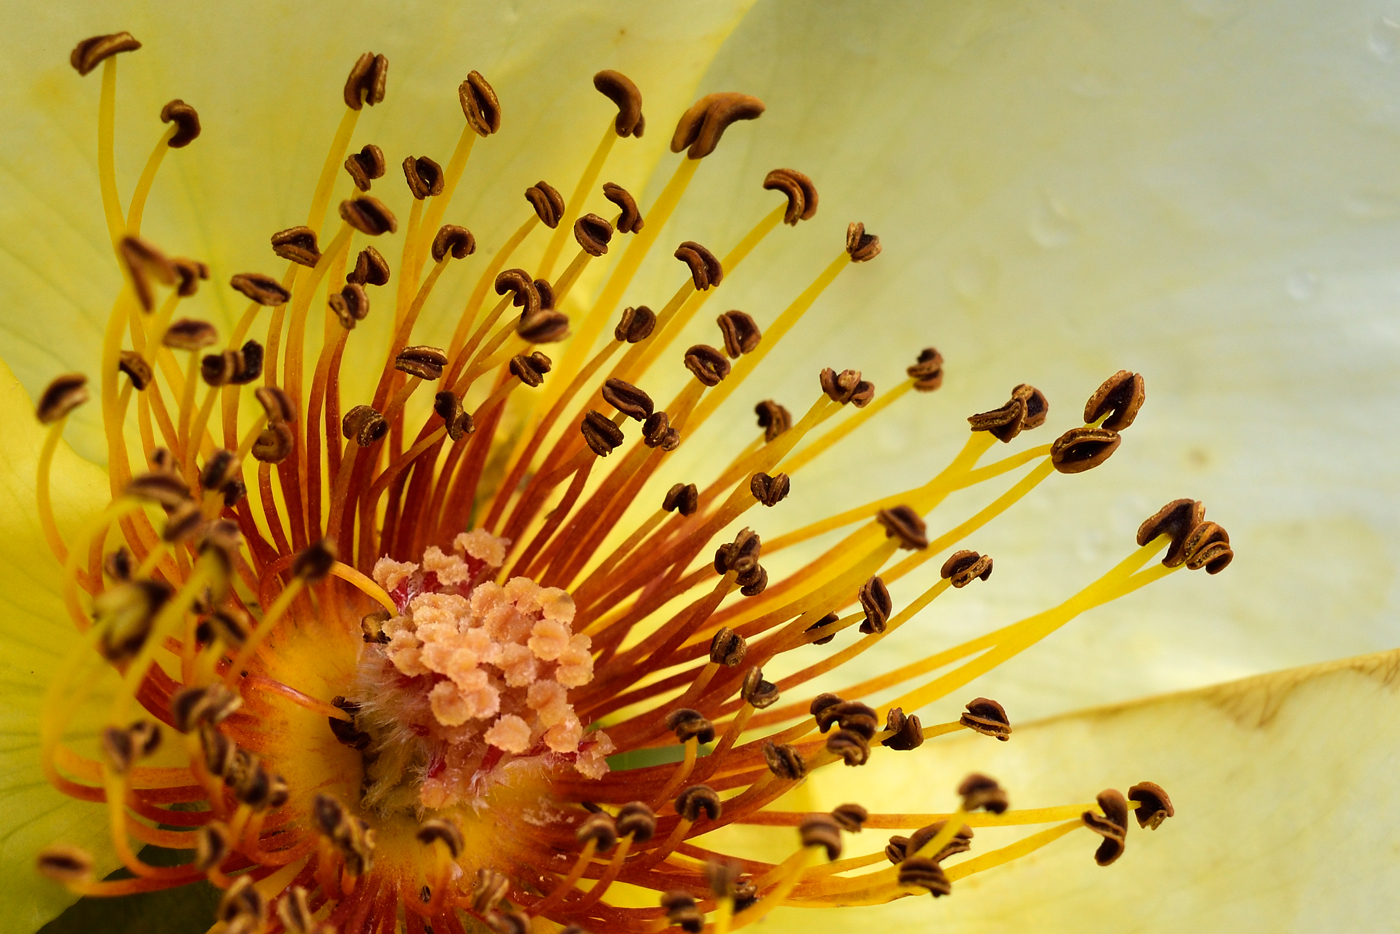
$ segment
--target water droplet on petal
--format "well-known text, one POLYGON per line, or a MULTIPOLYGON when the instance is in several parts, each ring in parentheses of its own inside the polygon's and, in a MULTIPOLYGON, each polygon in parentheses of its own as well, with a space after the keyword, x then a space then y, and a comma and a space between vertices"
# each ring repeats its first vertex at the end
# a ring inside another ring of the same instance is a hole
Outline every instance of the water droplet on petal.
POLYGON ((1077 226, 1062 203, 1049 195, 1045 195, 1033 209, 1029 223, 1029 232, 1033 240, 1041 246, 1048 249, 1061 247, 1073 240, 1077 233, 1077 226))
POLYGON ((1320 280, 1316 274, 1307 270, 1299 270, 1287 275, 1285 282, 1285 286, 1290 297, 1299 302, 1305 302, 1311 299, 1316 293, 1320 280))

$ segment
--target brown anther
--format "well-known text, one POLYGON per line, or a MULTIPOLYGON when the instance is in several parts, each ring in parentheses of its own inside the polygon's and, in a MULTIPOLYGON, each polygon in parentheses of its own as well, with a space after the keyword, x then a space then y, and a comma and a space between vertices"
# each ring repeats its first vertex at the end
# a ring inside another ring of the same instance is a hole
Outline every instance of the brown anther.
MULTIPOLYGON (((905 840, 905 847, 899 861, 921 850, 935 838, 946 827, 946 821, 940 820, 916 830, 907 838, 891 837, 890 846, 886 848, 887 857, 896 844, 896 839, 905 840)), ((939 852, 926 856, 935 862, 940 863, 951 856, 969 851, 974 832, 970 827, 964 825, 959 827, 952 837, 939 852)))
POLYGON ((336 740, 343 745, 362 752, 371 745, 373 739, 371 735, 357 728, 353 722, 334 717, 327 717, 329 727, 336 740))
POLYGON ((739 864, 726 860, 711 858, 706 863, 703 872, 707 884, 716 898, 732 898, 734 889, 742 870, 739 864))
POLYGON ((416 834, 416 840, 425 845, 430 845, 436 842, 440 842, 446 845, 450 854, 454 860, 460 855, 464 848, 464 842, 462 834, 456 825, 450 821, 439 819, 431 819, 421 824, 416 834))
POLYGON ((382 202, 372 196, 363 195, 340 202, 339 214, 353 229, 370 236, 376 236, 397 231, 397 221, 394 215, 382 202))
POLYGON ((201 378, 208 386, 223 386, 231 383, 233 379, 244 367, 241 350, 227 350, 220 353, 206 355, 201 358, 200 369, 201 378))
POLYGON ((163 447, 155 447, 148 456, 148 462, 153 472, 172 474, 182 474, 182 467, 180 461, 167 449, 163 447))
POLYGON ((761 537, 751 529, 743 528, 736 536, 733 542, 722 545, 716 550, 714 567, 718 573, 723 574, 731 570, 743 574, 758 566, 758 560, 761 554, 761 537))
POLYGON ((770 399, 762 401, 756 405, 754 411, 757 417, 759 427, 763 428, 765 432, 765 441, 771 442, 790 428, 792 423, 791 414, 787 408, 770 399))
POLYGON ((372 246, 366 246, 357 256, 353 272, 347 276, 347 281, 354 284, 382 286, 389 281, 391 272, 388 263, 380 253, 372 246))
POLYGON ((907 550, 922 550, 928 547, 925 523, 913 509, 905 504, 887 509, 882 509, 877 513, 876 520, 886 531, 886 537, 898 537, 901 543, 900 547, 907 550))
POLYGON ((790 491, 791 482, 789 476, 783 472, 771 476, 762 472, 757 472, 751 477, 750 490, 757 501, 765 506, 772 507, 785 498, 790 491))
POLYGON ((384 625, 394 616, 388 610, 378 609, 362 617, 360 626, 364 643, 387 644, 390 640, 389 634, 384 631, 384 625))
POLYGON ((1042 393, 1027 384, 1020 384, 1013 388, 1010 399, 1002 406, 996 409, 976 414, 967 419, 973 431, 987 431, 1004 443, 1012 440, 1023 430, 1030 430, 1043 424, 1048 413, 1048 402, 1042 393))
POLYGON ((231 276, 230 286, 259 305, 274 307, 286 304, 291 298, 291 292, 282 286, 279 281, 270 276, 259 273, 244 273, 231 276))
POLYGON ((344 167, 359 191, 369 191, 373 180, 382 177, 387 169, 387 162, 379 146, 367 143, 358 153, 353 153, 345 159, 344 167))
POLYGON ((404 161, 402 167, 410 192, 415 199, 420 201, 432 196, 441 195, 444 184, 444 174, 440 165, 430 158, 407 156, 404 161))
POLYGON ((474 236, 464 227, 448 224, 441 227, 435 236, 431 248, 431 254, 435 262, 442 262, 449 254, 456 259, 462 259, 473 254, 477 248, 474 236))
POLYGON ((200 488, 206 491, 219 490, 232 481, 238 479, 241 474, 241 464, 235 452, 224 449, 218 449, 206 459, 205 463, 199 474, 200 488))
MULTIPOLYGON (((220 519, 212 522, 206 527, 198 545, 198 552, 202 555, 209 555, 219 560, 227 573, 231 573, 236 558, 243 543, 242 532, 235 520, 220 519)), ((235 465, 235 470, 218 489, 225 494, 225 502, 228 502, 230 488, 236 486, 240 499, 245 491, 239 478, 240 468, 235 465)), ((223 612, 242 616, 242 612, 230 607, 226 610, 215 610, 216 613, 223 612)), ((249 624, 245 617, 242 625, 246 628, 249 624)))
POLYGON ((348 107, 359 111, 365 104, 376 105, 384 100, 387 78, 388 62, 385 56, 366 51, 357 59, 348 76, 343 89, 343 98, 348 107))
MULTIPOLYGON (((41 424, 53 424, 66 416, 76 408, 89 400, 90 394, 86 387, 87 377, 82 374, 75 373, 61 375, 50 382, 41 395, 36 406, 36 415, 41 424)), ((149 374, 149 366, 145 371, 149 374)))
POLYGON ((552 366, 552 362, 549 357, 537 351, 527 355, 516 355, 508 363, 509 372, 520 380, 524 385, 533 388, 542 384, 544 377, 550 370, 552 366))
POLYGON ((370 301, 367 293, 363 286, 355 282, 348 281, 339 292, 330 294, 328 298, 328 305, 337 318, 341 326, 346 330, 353 330, 358 322, 363 320, 368 316, 370 309, 370 301))
POLYGON ((705 386, 713 387, 727 377, 731 368, 729 362, 719 350, 704 344, 697 344, 688 349, 684 358, 685 367, 705 386))
POLYGON ((1001 704, 989 698, 979 697, 967 703, 966 712, 962 714, 959 721, 962 725, 983 735, 992 736, 1001 741, 1007 741, 1012 731, 1008 716, 1001 704))
POLYGON ((679 742, 686 742, 693 738, 703 745, 714 740, 715 732, 713 724, 698 711, 688 708, 680 708, 669 713, 665 719, 666 729, 673 730, 679 742))
POLYGON ((417 345, 404 348, 395 358, 395 369, 423 380, 438 380, 442 375, 444 369, 450 361, 446 353, 436 347, 417 345))
POLYGON ((87 75, 106 59, 117 54, 141 49, 141 43, 128 32, 124 32, 95 36, 79 42, 72 51, 70 57, 70 64, 82 77, 87 75))
POLYGON ((926 889, 935 898, 951 894, 951 882, 935 860, 924 857, 913 857, 900 862, 898 872, 898 881, 901 886, 920 887, 926 889))
POLYGON ((593 78, 594 87, 617 106, 619 112, 614 124, 615 132, 621 137, 635 136, 640 138, 643 134, 645 122, 642 110, 642 100, 640 92, 634 83, 620 72, 611 69, 599 71, 593 78))
POLYGON ((52 880, 61 883, 84 883, 92 877, 92 857, 80 848, 64 845, 54 845, 39 851, 36 860, 36 867, 39 873, 52 880))
POLYGON ((182 297, 190 297, 197 294, 199 281, 208 280, 210 273, 209 267, 205 263, 185 258, 175 258, 170 261, 176 275, 176 293, 182 297))
POLYGON ((592 409, 585 416, 581 425, 581 431, 588 446, 600 457, 607 456, 624 441, 624 434, 611 420, 592 409))
POLYGON ((935 349, 930 347, 921 351, 916 363, 906 368, 906 373, 913 381, 913 388, 920 392, 931 392, 941 387, 943 380, 943 356, 935 349))
POLYGON ((804 174, 792 169, 775 169, 767 174, 762 187, 767 190, 775 190, 784 194, 788 202, 783 222, 789 225, 796 225, 799 220, 807 220, 815 215, 818 205, 818 193, 812 180, 804 174))
POLYGON ((274 253, 280 257, 306 267, 315 267, 321 256, 315 231, 305 226, 298 226, 273 233, 270 240, 274 253))
POLYGON ((284 928, 292 934, 314 934, 317 930, 317 923, 310 905, 307 890, 300 886, 292 885, 276 904, 276 913, 284 928))
POLYGON ((207 872, 219 866, 232 850, 232 832, 226 823, 214 820, 196 830, 195 868, 202 872, 207 872))
POLYGON ((494 283, 496 294, 501 295, 513 292, 512 305, 523 308, 522 319, 540 310, 543 306, 534 279, 522 268, 512 268, 499 273, 494 283))
POLYGON ((834 705, 842 703, 843 699, 839 695, 827 692, 818 695, 809 703, 809 713, 816 718, 825 709, 834 705))
POLYGON ((455 442, 475 431, 474 421, 471 415, 463 410, 460 398, 452 391, 442 391, 435 396, 434 412, 443 419, 449 438, 455 442))
POLYGON ((233 648, 238 648, 243 645, 251 631, 251 621, 244 612, 234 609, 217 608, 205 620, 211 634, 233 648))
POLYGON ((256 399, 264 409, 269 423, 276 424, 296 422, 297 416, 296 409, 289 396, 278 387, 269 385, 258 388, 254 394, 256 399))
POLYGON ((989 556, 984 556, 973 550, 960 550, 955 552, 945 561, 940 570, 941 579, 950 580, 954 588, 963 588, 976 579, 986 581, 993 571, 993 559, 989 556))
POLYGON ((383 439, 389 431, 389 424, 379 412, 369 405, 356 405, 342 418, 342 434, 347 440, 354 439, 360 447, 367 447, 383 439))
POLYGON ((684 241, 675 251, 674 256, 686 264, 691 274, 694 287, 697 291, 705 291, 720 284, 723 278, 723 270, 720 260, 707 248, 693 241, 684 241))
MULTIPOLYGON (((534 285, 539 296, 541 309, 546 310, 554 309, 556 305, 556 296, 552 285, 546 279, 534 279, 534 285)), ((522 313, 522 318, 526 316, 522 313)))
POLYGON ((163 123, 175 123, 177 127, 175 132, 166 143, 171 148, 183 148, 200 136, 201 126, 198 114, 194 107, 177 98, 170 101, 160 111, 160 118, 163 123))
POLYGON ((735 121, 756 119, 764 112, 765 106, 757 97, 733 92, 707 94, 688 109, 680 118, 670 143, 671 152, 678 153, 688 147, 687 158, 700 159, 712 153, 727 127, 735 121))
POLYGON ((752 597, 762 593, 766 588, 768 581, 767 570, 760 565, 756 565, 752 571, 739 574, 736 578, 736 582, 740 587, 741 595, 752 597))
POLYGON ((852 262, 860 263, 869 261, 876 257, 882 251, 878 236, 867 233, 863 223, 854 222, 849 224, 846 239, 846 250, 852 262))
POLYGON ((841 830, 840 826, 834 818, 826 814, 815 814, 806 818, 798 827, 802 847, 824 847, 829 862, 839 859, 842 851, 841 830))
POLYGON ((1145 399, 1145 381, 1141 375, 1121 369, 1102 383, 1086 403, 1084 411, 1084 422, 1093 423, 1108 414, 1100 426, 1113 431, 1120 432, 1132 424, 1145 399))
POLYGON ((242 699, 222 684, 216 683, 209 686, 185 688, 175 694, 170 701, 170 710, 173 724, 179 732, 186 733, 203 725, 214 726, 221 722, 242 706, 242 699))
POLYGON ((125 490, 127 495, 151 501, 167 509, 173 509, 188 501, 190 497, 190 491, 184 480, 177 474, 158 471, 152 471, 136 475, 128 483, 125 490))
POLYGON ((867 740, 871 740, 878 730, 879 721, 875 710, 863 702, 839 700, 823 707, 813 715, 821 733, 826 733, 833 725, 858 734, 867 740))
POLYGON ((294 577, 302 580, 308 584, 315 584, 325 579, 330 573, 332 567, 336 561, 336 549, 334 541, 328 538, 324 538, 311 544, 297 555, 292 564, 291 571, 294 577))
POLYGON ((1125 842, 1128 829, 1128 803, 1124 796, 1115 789, 1106 789, 1097 796, 1096 800, 1103 814, 1087 811, 1083 812, 1081 818, 1085 826, 1103 838, 1095 853, 1095 862, 1101 866, 1108 866, 1118 859, 1125 850, 1125 842))
POLYGON ((865 613, 865 618, 860 627, 860 631, 865 634, 884 633, 892 610, 892 600, 886 585, 880 577, 872 576, 861 587, 858 596, 861 606, 865 613))
POLYGON ((1128 798, 1136 803, 1134 814, 1141 828, 1155 830, 1168 818, 1174 816, 1174 808, 1165 790, 1155 783, 1146 781, 1133 785, 1128 792, 1128 798))
POLYGON ((118 252, 130 276, 132 287, 143 310, 150 312, 154 307, 154 296, 152 279, 167 286, 175 285, 177 278, 175 266, 163 253, 144 240, 126 235, 118 244, 118 252))
POLYGON ((819 383, 822 390, 831 400, 841 404, 852 404, 861 409, 873 399, 874 391, 873 384, 862 379, 861 371, 848 369, 838 372, 831 368, 824 368, 819 375, 819 383))
POLYGON ((486 914, 494 910, 495 906, 503 899, 509 888, 509 878, 499 871, 483 868, 477 870, 472 894, 472 910, 479 914, 486 914))
POLYGON ((761 331, 751 316, 741 311, 732 310, 718 316, 717 323, 720 328, 726 353, 730 358, 735 359, 756 349, 761 341, 761 331))
POLYGON ((1174 568, 1186 562, 1186 541, 1192 531, 1204 521, 1205 508, 1201 502, 1188 499, 1178 499, 1167 504, 1142 523, 1137 532, 1136 541, 1139 546, 1145 546, 1162 534, 1170 536, 1172 542, 1162 560, 1163 565, 1174 568))
POLYGON ((486 916, 487 925, 497 934, 531 934, 532 927, 529 915, 519 910, 495 911, 486 916))
POLYGON ((606 219, 596 214, 590 213, 578 218, 573 227, 573 231, 576 241, 583 250, 591 256, 597 257, 606 254, 613 234, 613 227, 606 219))
POLYGON ((620 342, 636 343, 650 336, 656 322, 656 315, 646 306, 637 306, 624 309, 621 319, 614 332, 615 339, 620 342))
POLYGON ((1224 528, 1213 522, 1205 521, 1196 526, 1187 537, 1184 548, 1187 568, 1191 570, 1206 569, 1209 574, 1216 574, 1223 570, 1233 559, 1233 552, 1229 544, 1229 537, 1224 528))
POLYGON ((775 684, 764 679, 760 668, 756 666, 748 670, 741 685, 741 699, 756 709, 763 709, 773 705, 780 699, 780 691, 775 684))
POLYGON ((762 754, 770 772, 782 780, 797 781, 806 776, 806 765, 796 746, 789 744, 776 744, 767 739, 762 746, 762 754))
POLYGON ((608 852, 617 843, 618 831, 612 816, 605 813, 594 813, 579 826, 576 832, 576 838, 580 843, 585 844, 591 840, 595 843, 596 851, 602 853, 608 852))
POLYGON ((662 508, 664 512, 678 512, 683 516, 687 517, 694 514, 698 508, 698 490, 695 484, 689 484, 675 483, 668 491, 663 499, 662 508))
POLYGON ((262 373, 264 354, 264 346, 255 340, 250 339, 246 341, 239 351, 241 362, 241 367, 233 376, 230 381, 233 385, 246 385, 257 379, 262 373))
POLYGON ((674 806, 677 813, 686 821, 695 822, 703 811, 710 821, 718 820, 722 811, 721 801, 717 793, 706 785, 698 784, 682 790, 676 798, 674 806))
POLYGON ((673 451, 680 444, 680 433, 675 429, 670 427, 667 414, 663 411, 657 411, 647 418, 643 425, 643 440, 647 447, 652 448, 660 447, 664 451, 673 451))
POLYGON ((1003 813, 1009 805, 1008 795, 993 778, 979 773, 971 773, 958 785, 957 794, 963 798, 962 809, 966 811, 985 810, 990 813, 997 814, 1003 813))
POLYGON ((261 463, 277 464, 289 457, 294 449, 295 437, 286 423, 270 423, 260 432, 251 449, 252 456, 261 463))
MULTIPOLYGON (((834 613, 828 613, 809 626, 805 631, 809 633, 819 631, 828 627, 839 621, 839 617, 834 613)), ((833 641, 836 636, 835 632, 831 634, 812 639, 810 644, 819 645, 826 645, 833 641)))
POLYGON ((274 780, 261 762, 256 762, 239 776, 233 787, 235 799, 256 810, 264 810, 271 806, 274 784, 274 780))
POLYGON ((546 227, 553 229, 557 227, 564 214, 566 207, 564 198, 554 187, 542 180, 526 189, 525 198, 531 205, 539 219, 546 227))
POLYGON ((693 896, 686 892, 678 890, 664 893, 660 901, 666 913, 666 918, 672 925, 680 927, 687 934, 699 934, 705 927, 704 916, 697 905, 693 896))
POLYGON ((715 633, 710 644, 709 657, 711 662, 731 668, 738 666, 743 660, 747 652, 747 643, 744 637, 728 627, 722 627, 715 633))
POLYGON ((187 318, 182 318, 170 324, 162 337, 162 344, 174 350, 191 351, 198 351, 217 342, 217 330, 210 322, 187 318))
POLYGON ((1085 426, 1068 430, 1051 445, 1051 461, 1057 471, 1066 474, 1075 474, 1089 470, 1102 464, 1111 456, 1121 443, 1121 436, 1116 432, 1108 429, 1085 426))
POLYGON ((632 835, 634 842, 641 843, 647 842, 654 836, 656 828, 656 818, 652 809, 640 800, 622 805, 616 817, 616 831, 623 836, 632 835))
POLYGON ((224 891, 217 907, 216 916, 218 920, 232 927, 234 922, 246 918, 252 920, 246 928, 256 931, 260 929, 265 918, 266 908, 261 895, 255 887, 253 877, 246 875, 235 876, 232 883, 224 891))
POLYGON ((653 414, 654 407, 653 402, 647 393, 633 384, 614 378, 609 378, 604 382, 601 392, 603 399, 623 414, 642 423, 653 414))
POLYGON ((567 316, 554 310, 543 309, 538 311, 524 315, 517 324, 516 331, 518 336, 529 343, 535 344, 554 343, 564 340, 569 334, 569 320, 567 316))
POLYGON ((179 505, 169 513, 162 534, 164 540, 172 543, 181 541, 190 537, 200 530, 204 523, 202 511, 196 503, 190 501, 179 505))
POLYGON ((637 206, 633 197, 627 190, 616 184, 610 182, 603 185, 603 190, 605 198, 616 205, 621 210, 615 226, 618 233, 633 234, 640 232, 644 226, 644 220, 637 206))
POLYGON ((122 545, 112 552, 105 556, 103 564, 104 573, 115 581, 122 582, 129 581, 136 566, 132 554, 126 546, 122 545))
POLYGON ((127 730, 117 727, 107 727, 102 731, 100 745, 104 757, 112 772, 119 775, 126 774, 136 757, 135 749, 131 735, 127 730))
POLYGON ((855 803, 847 803, 838 806, 829 813, 831 817, 841 829, 849 833, 857 833, 861 832, 863 825, 869 817, 869 813, 865 807, 855 803))
POLYGON ((493 134, 499 130, 501 122, 501 108, 497 97, 492 87, 478 71, 471 71, 467 77, 459 86, 459 98, 462 109, 469 125, 480 136, 484 137, 493 134))
POLYGON ((841 758, 845 765, 852 767, 864 765, 869 760, 870 748, 868 740, 858 733, 844 729, 839 729, 831 733, 827 740, 826 747, 829 752, 841 758))

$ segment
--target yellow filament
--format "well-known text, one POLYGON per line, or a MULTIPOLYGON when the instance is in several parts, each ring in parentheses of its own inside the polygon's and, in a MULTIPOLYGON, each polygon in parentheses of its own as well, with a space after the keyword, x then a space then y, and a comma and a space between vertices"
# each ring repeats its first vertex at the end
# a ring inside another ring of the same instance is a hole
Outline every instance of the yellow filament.
POLYGON ((115 249, 126 232, 116 180, 114 159, 115 101, 117 56, 111 56, 104 61, 98 120, 98 163, 100 187, 105 216, 110 238, 115 249))
POLYGON ((450 204, 478 136, 468 123, 462 130, 457 143, 445 169, 442 192, 432 198, 419 232, 418 243, 415 249, 416 261, 414 269, 414 279, 421 273, 421 267, 429 253, 428 247, 436 235, 446 209, 450 204))
POLYGON ((712 934, 728 934, 733 918, 733 912, 734 902, 732 896, 725 896, 718 899, 711 928, 712 934))
POLYGON ((698 737, 691 737, 684 742, 684 758, 676 770, 661 791, 654 800, 653 807, 658 808, 668 800, 692 772, 698 756, 698 737))
POLYGON ((609 122, 602 137, 568 201, 563 215, 549 240, 541 260, 537 277, 548 280, 568 234, 581 211, 583 203, 599 176, 614 143, 618 137, 613 120, 609 122))
POLYGON ((61 564, 67 562, 68 552, 57 526, 50 494, 50 473, 52 460, 63 433, 67 418, 66 414, 50 425, 38 458, 35 496, 43 531, 49 547, 55 558, 61 564))
POLYGON ((518 246, 540 221, 536 215, 532 214, 505 243, 479 278, 459 320, 450 343, 448 354, 455 364, 467 343, 471 327, 489 289, 494 283, 495 279, 518 246))
POLYGON ((329 149, 315 188, 306 225, 319 235, 337 173, 343 161, 361 111, 347 107, 329 149))
POLYGON ((162 162, 169 149, 169 142, 179 130, 179 122, 173 122, 157 142, 150 155, 138 181, 127 216, 126 227, 131 236, 139 236, 146 202, 155 177, 162 162))
POLYGON ((913 386, 913 381, 905 381, 889 391, 880 394, 864 408, 855 411, 853 415, 832 428, 790 459, 785 466, 788 473, 792 474, 819 456, 908 392, 913 386))
POLYGON ((247 666, 257 649, 273 630, 290 607, 293 601, 305 586, 305 581, 298 577, 293 579, 274 601, 258 625, 253 631, 226 674, 225 681, 230 684, 237 680, 242 670, 247 666))
POLYGON ((394 327, 397 332, 405 317, 410 298, 418 284, 418 265, 415 261, 414 252, 420 225, 422 221, 423 201, 413 197, 401 257, 399 278, 396 297, 394 327))
POLYGON ((387 610, 395 614, 399 612, 398 607, 386 591, 371 579, 353 567, 340 562, 335 562, 331 569, 331 574, 349 583, 373 599, 387 610))
POLYGON ((772 871, 763 881, 775 880, 767 890, 760 884, 760 900, 735 915, 733 921, 734 927, 741 928, 761 920, 784 901, 807 869, 816 865, 822 854, 822 848, 814 846, 800 849, 772 871))
POLYGON ((554 888, 552 892, 534 907, 534 914, 544 914, 560 904, 580 879, 586 867, 592 860, 597 850, 597 839, 589 839, 567 876, 554 888))
POLYGON ((212 577, 208 559, 199 562, 186 582, 174 596, 166 602, 157 615, 140 651, 128 667, 123 679, 124 690, 118 693, 113 703, 109 722, 119 726, 128 722, 127 712, 154 659, 155 652, 163 647, 165 636, 174 634, 183 619, 212 577))

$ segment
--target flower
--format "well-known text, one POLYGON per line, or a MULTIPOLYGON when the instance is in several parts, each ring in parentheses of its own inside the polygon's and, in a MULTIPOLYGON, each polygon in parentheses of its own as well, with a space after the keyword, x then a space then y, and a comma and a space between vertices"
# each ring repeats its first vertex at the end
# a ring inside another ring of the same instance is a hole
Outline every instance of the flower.
MULTIPOLYGON (((977 299, 979 290, 986 290, 989 266, 985 256, 973 256, 971 263, 959 265, 955 270, 954 281, 958 282, 970 301, 977 299)), ((1033 224, 1032 237, 1038 241, 1045 239, 1050 247, 1065 235, 1064 225, 1058 222, 1069 218, 1053 198, 1046 197, 1050 208, 1049 216, 1033 216, 1032 221, 1046 221, 1038 226, 1033 224)), ((63 491, 69 495, 73 495, 73 485, 69 483, 63 491)), ((1298 291, 1306 291, 1306 281, 1302 281, 1298 291)), ((827 194, 828 204, 831 197, 827 194)))

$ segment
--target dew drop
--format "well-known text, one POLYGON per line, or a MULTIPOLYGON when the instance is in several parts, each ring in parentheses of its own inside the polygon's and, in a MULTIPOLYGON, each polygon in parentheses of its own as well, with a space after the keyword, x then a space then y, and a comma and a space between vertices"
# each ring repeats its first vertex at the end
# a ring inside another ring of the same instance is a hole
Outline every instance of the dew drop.
POLYGON ((1393 61, 1400 50, 1400 18, 1389 14, 1381 17, 1373 24, 1368 37, 1368 45, 1372 53, 1379 59, 1386 62, 1393 61))
POLYGON ((1052 196, 1044 195, 1033 209, 1029 223, 1029 234, 1035 242, 1046 249, 1060 248, 1073 240, 1077 233, 1077 226, 1070 217, 1064 205, 1052 196))
POLYGON ((1301 303, 1309 300, 1315 295, 1319 285, 1319 277, 1314 273, 1307 270, 1299 270, 1289 274, 1285 280, 1285 287, 1290 297, 1301 303))

